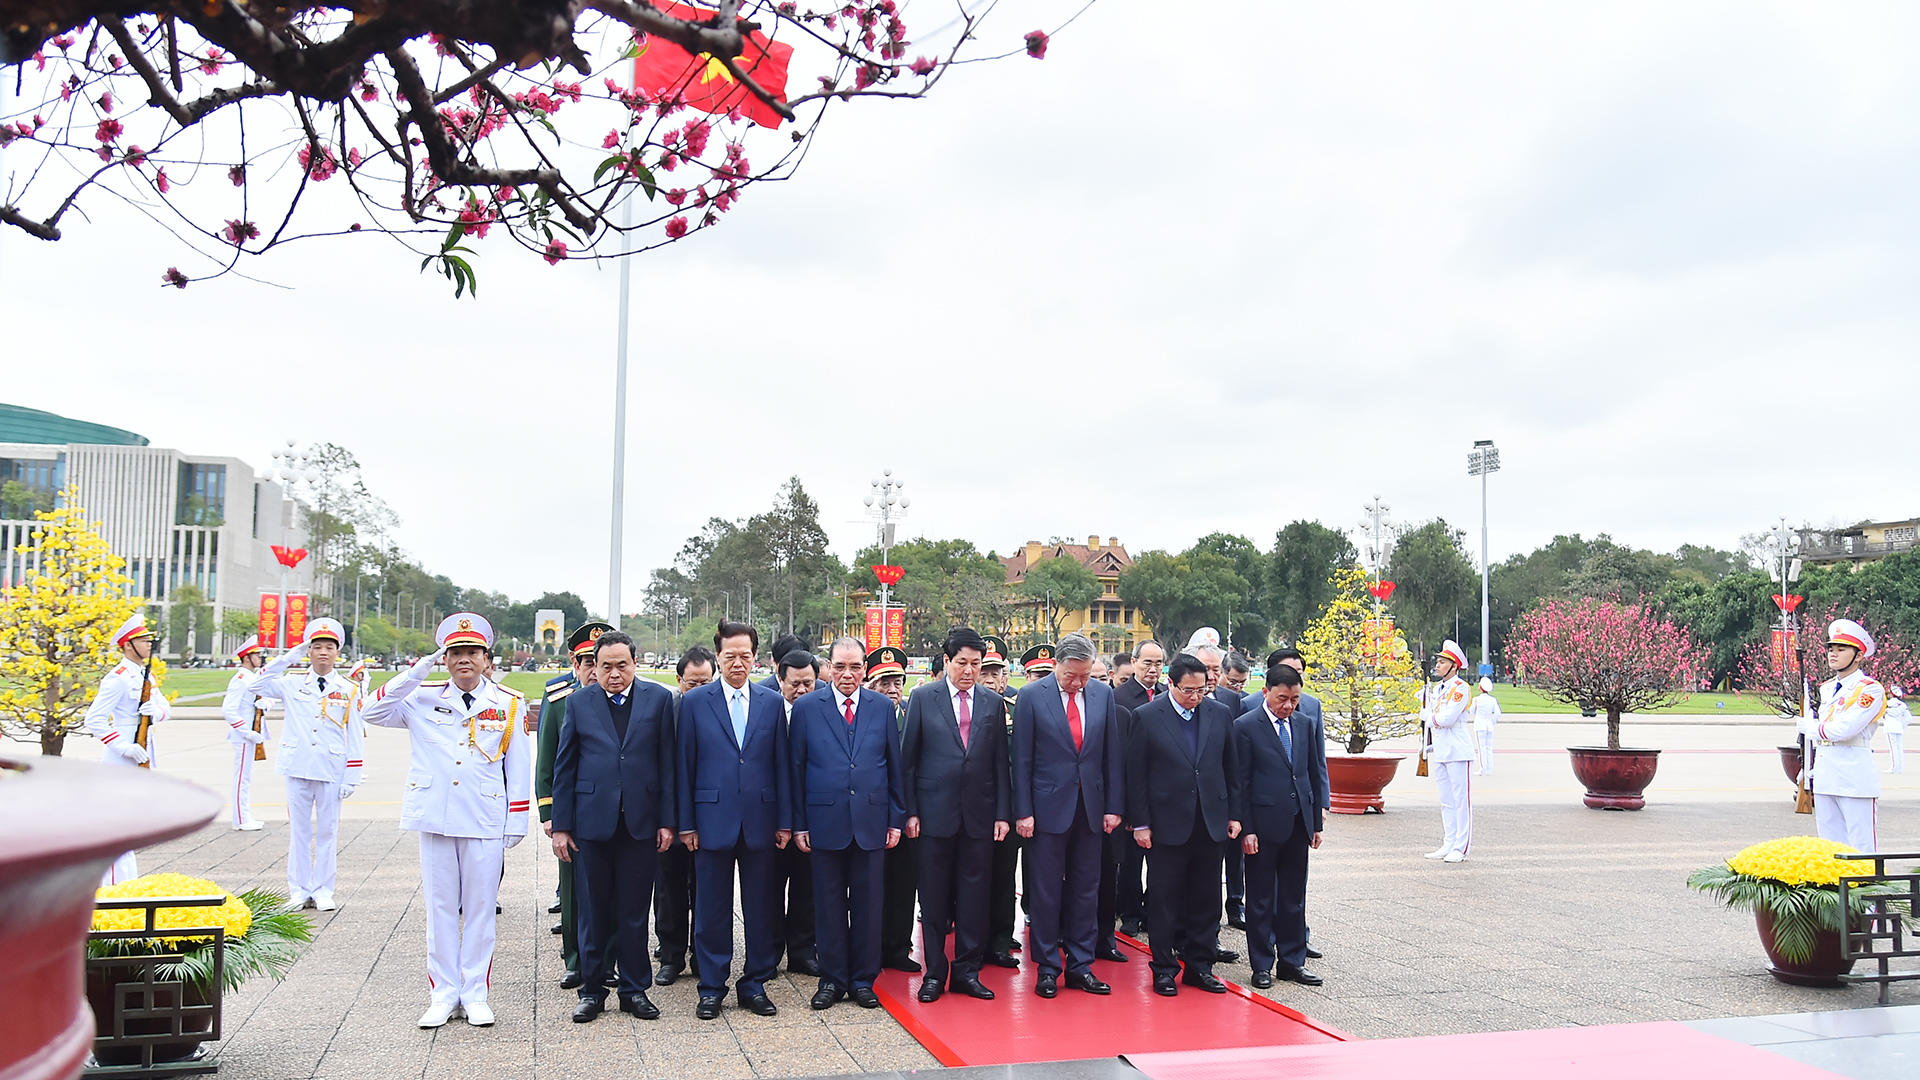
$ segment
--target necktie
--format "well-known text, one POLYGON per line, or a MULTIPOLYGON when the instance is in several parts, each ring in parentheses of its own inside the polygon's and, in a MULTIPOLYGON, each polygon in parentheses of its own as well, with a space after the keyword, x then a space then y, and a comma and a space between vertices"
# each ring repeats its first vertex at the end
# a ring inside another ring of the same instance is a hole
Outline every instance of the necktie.
POLYGON ((1156 690, 1155 686, 1148 686, 1147 691, 1150 703, 1154 699, 1156 690))
POLYGON ((747 715, 744 692, 740 690, 732 690, 729 694, 731 701, 731 716, 737 743, 744 746, 747 715))
POLYGON ((613 705, 618 706, 624 704, 626 694, 622 693, 620 694, 615 694, 611 699, 613 705))
POLYGON ((474 699, 474 694, 471 692, 463 692, 462 696, 465 707, 471 709, 474 699))
POLYGON ((845 711, 845 717, 847 722, 850 727, 854 724, 855 720, 854 699, 850 697, 846 700, 845 711))
POLYGON ((1281 738, 1288 761, 1292 764, 1292 744, 1290 726, 1290 722, 1284 719, 1276 720, 1276 726, 1281 738))
POLYGON ((320 693, 324 694, 326 690, 326 680, 324 676, 317 676, 317 682, 318 688, 320 693))
POLYGON ((963 749, 970 745, 970 731, 971 717, 970 700, 971 696, 970 692, 958 695, 958 727, 963 749))
POLYGON ((1068 694, 1067 699, 1067 717, 1077 753, 1083 748, 1083 725, 1076 694, 1068 694))

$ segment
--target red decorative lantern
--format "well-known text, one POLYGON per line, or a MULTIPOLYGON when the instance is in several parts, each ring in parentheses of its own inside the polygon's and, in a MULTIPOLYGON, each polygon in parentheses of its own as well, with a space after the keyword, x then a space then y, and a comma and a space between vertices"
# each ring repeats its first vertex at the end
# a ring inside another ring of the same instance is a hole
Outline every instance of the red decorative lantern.
POLYGON ((905 571, 903 566, 883 565, 873 565, 871 568, 879 582, 889 586, 897 585, 904 576, 905 571))
POLYGON ((1377 600, 1383 602, 1387 601, 1396 587, 1396 583, 1389 580, 1381 580, 1368 586, 1370 594, 1377 600))
POLYGON ((301 561, 309 554, 305 548, 291 548, 272 544, 271 549, 280 563, 289 568, 296 568, 301 561))
POLYGON ((1772 599, 1781 610, 1787 613, 1793 613, 1804 601, 1804 597, 1791 595, 1773 594, 1772 599))

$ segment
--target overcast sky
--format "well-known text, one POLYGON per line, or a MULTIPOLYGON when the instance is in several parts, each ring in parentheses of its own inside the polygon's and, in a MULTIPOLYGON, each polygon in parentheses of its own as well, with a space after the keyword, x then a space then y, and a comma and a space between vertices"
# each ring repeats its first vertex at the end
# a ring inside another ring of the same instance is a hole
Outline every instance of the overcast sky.
MULTIPOLYGON (((1920 514, 1913 418, 1920 183, 1920 12, 1903 5, 1215 4, 1208 8, 1104 0, 1056 39, 1049 55, 960 70, 928 102, 864 102, 835 116, 796 180, 756 188, 721 228, 636 263, 623 609, 637 610, 646 581, 705 520, 764 510, 787 475, 803 478, 843 559, 873 535, 859 505, 870 478, 891 467, 914 500, 905 535, 960 536, 1005 554, 1029 538, 1116 536, 1135 553, 1227 529, 1269 547, 1276 527, 1300 517, 1351 529, 1376 493, 1409 525, 1438 516, 1478 532, 1479 488, 1464 460, 1475 438, 1497 439, 1505 467, 1491 482, 1494 559, 1573 531, 1666 551, 1686 541, 1726 547, 1783 515, 1817 524, 1920 514)), ((616 270, 544 263, 495 239, 482 248, 480 302, 462 300, 376 237, 297 247, 251 266, 288 290, 228 279, 178 292, 153 286, 178 249, 103 202, 56 245, 0 228, 6 401, 136 430, 160 445, 266 463, 281 438, 343 443, 402 520, 398 539, 434 572, 519 598, 564 588, 605 606, 616 270)), ((1008 47, 1080 5, 1007 1, 987 29, 1008 47)))

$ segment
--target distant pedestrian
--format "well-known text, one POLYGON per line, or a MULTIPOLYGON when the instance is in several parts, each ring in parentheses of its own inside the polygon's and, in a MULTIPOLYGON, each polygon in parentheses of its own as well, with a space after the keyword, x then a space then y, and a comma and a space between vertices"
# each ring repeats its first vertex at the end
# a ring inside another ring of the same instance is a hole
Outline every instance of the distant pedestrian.
POLYGON ((1480 693, 1473 698, 1471 709, 1479 759, 1475 773, 1482 775, 1491 774, 1494 770, 1493 752, 1495 729, 1502 715, 1500 705, 1494 696, 1492 678, 1483 676, 1479 683, 1480 693))

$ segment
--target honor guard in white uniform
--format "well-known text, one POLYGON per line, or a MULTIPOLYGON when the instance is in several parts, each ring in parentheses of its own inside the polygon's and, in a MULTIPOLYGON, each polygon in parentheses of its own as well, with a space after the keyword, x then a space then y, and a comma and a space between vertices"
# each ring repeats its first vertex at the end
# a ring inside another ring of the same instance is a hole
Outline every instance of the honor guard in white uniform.
POLYGON ((233 750, 233 779, 229 789, 232 802, 231 827, 238 831, 258 831, 263 825, 252 814, 251 787, 254 762, 266 759, 264 744, 272 735, 265 721, 266 701, 253 692, 257 680, 256 675, 265 662, 266 655, 257 637, 250 640, 234 653, 237 666, 223 696, 222 713, 229 726, 227 739, 233 750))
POLYGON ((323 911, 334 911, 340 803, 352 795, 360 780, 365 733, 361 713, 366 703, 359 687, 336 665, 345 633, 339 621, 321 617, 309 624, 304 642, 266 665, 254 680, 254 694, 279 699, 284 707, 283 729, 276 751, 275 773, 285 779, 290 829, 288 868, 289 897, 296 906, 312 905, 323 911), (309 662, 304 673, 290 670, 303 658, 309 662))
POLYGON ((1440 681, 1424 686, 1421 695, 1422 751, 1439 789, 1444 834, 1441 846, 1424 857, 1451 863, 1463 861, 1469 853, 1472 836, 1471 785, 1470 766, 1476 759, 1472 725, 1466 722, 1469 709, 1468 685, 1456 674, 1466 663, 1465 653, 1456 642, 1448 639, 1434 662, 1434 673, 1440 681))
POLYGON ((1831 678, 1822 684, 1820 714, 1809 722, 1808 742, 1812 752, 1808 785, 1814 793, 1816 823, 1820 838, 1842 842, 1863 853, 1877 850, 1877 802, 1882 786, 1873 758, 1871 742, 1888 705, 1885 687, 1862 671, 1860 666, 1876 652, 1872 636, 1855 621, 1844 619, 1833 622, 1828 630, 1827 662, 1831 678))
MULTIPOLYGON (((95 697, 84 716, 83 725, 103 745, 103 763, 126 766, 149 767, 157 752, 150 732, 151 724, 166 720, 169 715, 168 701, 151 682, 150 664, 155 641, 142 613, 133 615, 122 624, 112 639, 122 658, 104 676, 95 697)), ((133 851, 119 856, 103 877, 103 885, 128 881, 138 876, 137 861, 133 851)))
POLYGON ((495 1022, 489 1001, 489 980, 495 944, 496 907, 506 851, 523 840, 528 829, 532 776, 531 740, 520 733, 527 706, 521 694, 485 677, 494 635, 489 622, 476 613, 449 615, 437 628, 438 651, 421 659, 375 693, 363 712, 369 724, 408 729, 411 753, 400 826, 418 832, 427 915, 427 945, 431 1003, 418 1022, 421 1027, 438 1027, 463 1011, 470 1025, 484 1026, 495 1022), (445 656, 450 680, 427 683, 432 667, 445 656))
POLYGON ((1472 701, 1472 713, 1474 734, 1478 744, 1478 766, 1475 774, 1491 774, 1494 770, 1493 750, 1495 729, 1502 715, 1500 706, 1493 694, 1493 680, 1489 677, 1482 677, 1478 685, 1480 692, 1472 701))
POLYGON ((1891 760, 1887 772, 1900 773, 1905 772, 1903 740, 1904 733, 1912 719, 1903 688, 1897 684, 1889 686, 1890 699, 1886 713, 1882 720, 1882 726, 1885 732, 1891 760))

